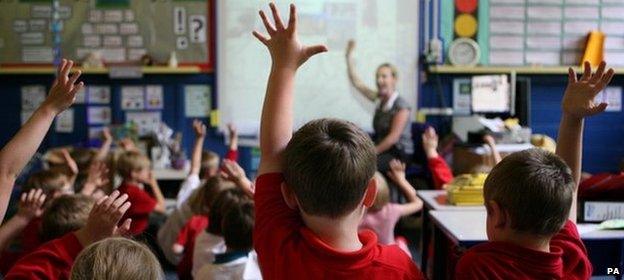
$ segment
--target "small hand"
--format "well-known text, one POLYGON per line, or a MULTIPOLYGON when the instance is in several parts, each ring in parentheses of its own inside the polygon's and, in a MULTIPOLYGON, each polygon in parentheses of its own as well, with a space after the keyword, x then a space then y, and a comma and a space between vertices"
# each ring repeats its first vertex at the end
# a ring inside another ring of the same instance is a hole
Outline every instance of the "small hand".
POLYGON ((235 125, 236 124, 230 123, 227 124, 228 132, 231 140, 232 139, 236 137, 237 137, 237 129, 235 125))
POLYGON ((204 138, 206 135, 206 126, 199 120, 195 119, 193 122, 193 128, 195 135, 196 138, 204 138))
POLYGON ((97 201, 93 207, 90 213, 85 226, 76 233, 83 246, 85 246, 108 237, 127 235, 131 224, 131 219, 126 219, 120 227, 117 226, 120 220, 126 212, 131 206, 130 202, 127 201, 128 197, 126 194, 120 195, 119 191, 115 191, 109 196, 104 196, 97 201))
POLYGON ((246 178, 246 175, 244 169, 235 161, 230 160, 228 159, 224 159, 223 161, 221 175, 224 179, 231 181, 236 182, 240 181, 246 178))
POLYGON ((85 183, 86 184, 90 184, 96 188, 100 188, 107 185, 110 181, 108 177, 109 170, 106 165, 106 164, 100 161, 94 161, 89 167, 89 169, 85 183))
POLYGON ((84 87, 84 82, 76 83, 81 74, 80 70, 76 71, 70 78, 69 75, 73 66, 73 61, 69 60, 63 59, 57 70, 57 77, 52 86, 47 97, 41 106, 49 108, 56 114, 58 114, 73 104, 77 93, 84 87))
POLYGON ((65 163, 72 173, 73 175, 77 175, 79 173, 79 169, 77 164, 73 158, 71 156, 68 150, 66 149, 61 149, 61 153, 65 162, 65 163))
POLYGON ((429 158, 433 157, 437 157, 438 153, 437 154, 438 140, 438 136, 434 128, 432 127, 428 127, 423 134, 422 137, 423 148, 428 157, 429 158))
POLYGON ((404 180, 406 180, 405 177, 405 173, 406 165, 400 161, 396 159, 394 159, 390 161, 389 166, 390 164, 390 169, 387 173, 388 177, 395 182, 400 182, 404 180))
POLYGON ((102 131, 102 135, 104 142, 112 142, 113 140, 113 138, 110 129, 107 127, 105 127, 102 131))
POLYGON ((606 64, 603 60, 599 66, 595 74, 591 74, 591 67, 588 61, 584 63, 584 73, 578 81, 576 74, 572 68, 569 68, 569 80, 562 102, 562 109, 565 114, 577 118, 582 118, 604 112, 607 106, 606 103, 595 104, 594 99, 610 82, 614 74, 614 70, 610 69, 605 73, 606 64))
POLYGON ((16 215, 24 218, 28 220, 31 220, 36 217, 40 217, 43 213, 43 205, 45 201, 46 196, 41 189, 33 189, 26 193, 22 193, 17 214, 16 215))
POLYGON ((290 5, 290 16, 288 26, 285 27, 274 3, 269 4, 272 12, 275 24, 270 23, 263 11, 259 12, 267 32, 269 34, 269 38, 254 30, 253 35, 266 46, 267 46, 271 55, 275 67, 282 68, 287 68, 295 70, 304 63, 311 57, 319 53, 328 51, 324 45, 304 46, 300 43, 297 37, 297 15, 294 3, 290 5))
POLYGON ((489 146, 495 146, 496 144, 495 140, 491 135, 487 134, 485 134, 484 136, 483 134, 483 139, 484 143, 488 145, 489 146))

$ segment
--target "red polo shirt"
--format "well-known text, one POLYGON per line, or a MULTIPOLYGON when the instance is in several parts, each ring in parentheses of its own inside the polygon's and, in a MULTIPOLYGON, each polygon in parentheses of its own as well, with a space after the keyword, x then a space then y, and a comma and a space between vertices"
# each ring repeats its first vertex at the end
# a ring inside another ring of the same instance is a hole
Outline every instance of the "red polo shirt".
POLYGON ((423 279, 422 275, 411 259, 397 246, 383 246, 378 244, 376 235, 370 231, 363 231, 358 235, 363 246, 360 250, 352 252, 345 252, 337 251, 321 240, 309 229, 305 226, 298 212, 291 209, 284 202, 280 189, 283 178, 282 173, 272 173, 259 176, 256 181, 255 203, 256 217, 254 232, 254 246, 258 256, 261 270, 264 279, 423 279))
POLYGON ((149 193, 135 185, 124 183, 117 189, 120 193, 124 193, 128 195, 128 200, 131 204, 131 206, 120 221, 121 224, 128 218, 132 218, 130 233, 135 236, 141 234, 148 226, 148 222, 149 216, 156 206, 157 202, 155 198, 149 193))
POLYGON ((460 259, 456 268, 456 279, 584 279, 590 279, 592 272, 592 267, 587 255, 586 249, 580 238, 575 224, 569 220, 559 233, 551 239, 549 253, 530 249, 507 242, 488 242, 471 247, 460 259))
POLYGON ((12 268, 5 277, 6 280, 13 279, 69 279, 70 273, 75 259, 83 248, 73 232, 44 244, 36 250, 20 259, 12 268))

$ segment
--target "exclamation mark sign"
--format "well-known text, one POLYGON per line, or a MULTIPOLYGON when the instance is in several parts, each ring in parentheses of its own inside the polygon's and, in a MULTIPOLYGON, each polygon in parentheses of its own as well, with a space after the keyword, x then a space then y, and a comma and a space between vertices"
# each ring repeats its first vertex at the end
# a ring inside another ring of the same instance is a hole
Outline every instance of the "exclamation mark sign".
POLYGON ((174 34, 179 35, 185 34, 186 32, 186 11, 184 7, 174 7, 174 34))

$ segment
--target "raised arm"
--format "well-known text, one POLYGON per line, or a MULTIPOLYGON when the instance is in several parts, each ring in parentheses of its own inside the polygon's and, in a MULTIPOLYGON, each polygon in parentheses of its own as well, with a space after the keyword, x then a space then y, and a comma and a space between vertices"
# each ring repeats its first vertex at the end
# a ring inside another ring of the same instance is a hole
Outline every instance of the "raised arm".
POLYGON ((375 101, 377 98, 377 91, 369 87, 360 79, 355 70, 355 63, 353 57, 353 52, 356 44, 354 40, 349 40, 346 51, 346 59, 349 79, 352 85, 364 96, 371 101, 375 101))
POLYGON ((12 189, 16 178, 35 152, 41 143, 55 117, 74 102, 76 94, 83 86, 82 82, 75 84, 81 73, 78 71, 69 77, 73 62, 64 59, 58 69, 58 75, 51 88, 49 94, 45 100, 16 134, 0 151, 0 220, 4 217, 12 189))
POLYGON ((582 140, 584 124, 584 118, 590 116, 598 114, 604 111, 608 107, 606 103, 594 104, 594 97, 607 86, 614 74, 613 69, 610 69, 605 73, 606 62, 602 62, 595 73, 592 76, 590 64, 586 61, 584 64, 584 72, 579 80, 571 67, 569 70, 569 81, 562 102, 562 115, 557 142, 556 154, 562 158, 570 168, 576 184, 576 188, 570 213, 570 220, 576 222, 577 195, 579 180, 580 182, 582 155, 582 140))
POLYGON ((149 181, 143 183, 149 186, 157 202, 157 203, 153 211, 155 212, 164 214, 166 211, 166 206, 165 199, 159 186, 157 180, 154 175, 153 172, 150 172, 149 181))
POLYGON ((33 189, 26 193, 22 193, 17 214, 0 227, 0 251, 4 251, 10 242, 23 231, 33 218, 42 216, 43 210, 42 208, 45 201, 46 196, 41 189, 33 189))
POLYGON ((429 170, 432 176, 432 179, 435 189, 442 189, 444 185, 452 181, 453 179, 453 175, 451 170, 446 162, 439 154, 437 150, 439 138, 434 128, 429 126, 425 131, 422 136, 422 144, 427 158, 427 162, 429 170))
POLYGON ((253 184, 247 177, 243 168, 235 161, 227 159, 224 159, 222 167, 221 176, 224 178, 233 182, 245 192, 245 194, 251 198, 253 198, 254 192, 254 188, 253 184))
POLYGON ((193 121, 193 129, 195 136, 195 142, 193 148, 191 160, 191 168, 188 175, 197 175, 200 173, 201 165, 201 160, 203 145, 206 133, 206 127, 201 121, 197 119, 193 121))
POLYGON ((321 45, 311 46, 302 46, 297 37, 297 17, 294 5, 290 4, 290 18, 287 26, 285 26, 274 3, 270 3, 270 7, 273 14, 275 25, 270 22, 263 11, 259 12, 269 37, 263 35, 256 31, 252 32, 254 36, 268 48, 272 59, 272 66, 268 81, 266 94, 261 117, 260 138, 261 159, 258 174, 282 171, 281 161, 283 152, 292 136, 293 128, 293 95, 296 70, 311 57, 316 54, 327 51, 326 47, 321 45))
POLYGON ((497 149, 495 140, 491 135, 487 134, 483 136, 483 139, 485 143, 489 148, 491 152, 492 159, 494 160, 494 165, 498 164, 502 159, 502 158, 500 154, 497 149))
POLYGON ((400 109, 395 115, 392 120, 390 131, 386 137, 381 140, 376 146, 376 151, 378 155, 392 148, 399 140, 405 126, 409 120, 409 115, 410 109, 400 109))
POLYGON ((113 138, 111 134, 109 127, 105 127, 102 131, 103 142, 96 155, 95 160, 100 161, 104 161, 106 158, 109 152, 113 142, 113 138))
POLYGON ((417 212, 423 208, 423 202, 416 196, 416 191, 413 187, 407 180, 405 177, 405 164, 395 159, 390 162, 390 169, 387 174, 388 176, 398 187, 407 200, 407 203, 399 205, 399 208, 402 216, 410 215, 417 212))

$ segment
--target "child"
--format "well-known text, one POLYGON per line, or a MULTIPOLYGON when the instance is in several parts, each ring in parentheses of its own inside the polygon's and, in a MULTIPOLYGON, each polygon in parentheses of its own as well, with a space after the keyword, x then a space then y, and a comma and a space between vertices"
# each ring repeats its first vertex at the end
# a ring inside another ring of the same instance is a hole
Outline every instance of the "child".
POLYGON ((52 202, 45 210, 42 217, 41 228, 39 234, 42 242, 46 242, 60 237, 68 233, 82 228, 85 224, 89 213, 94 203, 93 199, 87 196, 81 195, 63 195, 52 202))
POLYGON ((151 172, 149 159, 138 151, 129 151, 122 154, 118 160, 117 167, 119 174, 123 177, 123 181, 117 190, 128 195, 128 200, 133 205, 126 214, 125 218, 131 218, 133 222, 130 231, 134 237, 147 230, 149 217, 152 212, 159 213, 165 213, 165 201, 157 182, 151 172), (146 184, 149 189, 145 189, 146 184))
POLYGON ((215 254, 215 261, 201 267, 197 273, 197 279, 236 279, 240 280, 247 279, 262 279, 257 263, 257 257, 253 250, 252 233, 254 222, 254 206, 251 201, 238 206, 233 207, 227 211, 222 221, 222 230, 225 243, 227 249, 225 253, 215 254))
MULTIPOLYGON (((176 204, 178 208, 181 208, 182 204, 189 198, 193 191, 201 185, 201 181, 205 180, 218 174, 220 165, 219 160, 219 156, 215 153, 211 151, 202 151, 203 144, 206 133, 206 127, 200 120, 194 120, 193 127, 195 134, 195 144, 193 150, 191 162, 191 169, 187 178, 182 184, 177 196, 176 204)), ((238 138, 236 128, 230 123, 228 127, 230 142, 228 152, 224 158, 234 161, 236 161, 238 157, 238 138)))
POLYGON ((285 27, 275 5, 270 3, 275 23, 270 23, 263 11, 259 12, 270 38, 254 31, 253 35, 268 48, 273 62, 268 82, 261 120, 260 135, 261 160, 256 181, 255 208, 254 246, 258 256, 263 278, 268 279, 372 279, 376 278, 393 279, 421 279, 422 275, 410 258, 399 247, 378 245, 376 235, 371 231, 364 231, 358 234, 358 225, 366 209, 373 204, 376 193, 376 181, 373 177, 376 169, 375 147, 368 135, 351 123, 330 119, 323 119, 310 122, 301 128, 293 135, 293 105, 295 76, 298 68, 313 55, 327 51, 325 46, 302 46, 297 39, 297 19, 295 6, 291 4, 289 22, 285 27))
POLYGON ((384 178, 380 173, 376 173, 377 185, 377 195, 373 204, 367 211, 360 225, 360 229, 369 229, 374 231, 377 235, 379 243, 385 245, 397 244, 409 257, 411 255, 406 242, 403 238, 395 238, 394 233, 394 229, 395 225, 402 216, 407 216, 413 214, 422 209, 423 203, 417 196, 416 192, 409 182, 405 179, 405 165, 396 159, 389 162, 389 166, 388 177, 392 179, 407 199, 408 203, 404 204, 389 203, 389 192, 388 185, 384 178))
POLYGON ((68 279, 70 271, 76 257, 84 247, 103 239, 112 236, 126 235, 130 228, 131 220, 128 219, 123 222, 121 226, 116 227, 120 220, 130 206, 130 202, 126 201, 129 197, 116 191, 110 195, 100 198, 95 204, 91 210, 85 226, 75 232, 71 232, 57 239, 55 239, 43 245, 33 252, 20 259, 4 278, 8 280, 13 279, 68 279))
POLYGON ((69 74, 73 65, 73 61, 63 59, 58 69, 57 77, 50 90, 48 95, 45 100, 37 109, 11 140, 0 151, 0 219, 4 218, 15 180, 23 168, 36 151, 47 132, 55 117, 66 109, 74 102, 76 94, 85 86, 82 82, 75 84, 82 72, 78 71, 69 78, 69 74))
POLYGON ((131 279, 160 280, 165 278, 161 267, 157 259, 147 246, 138 242, 125 238, 114 237, 116 238, 107 238, 92 244, 86 248, 77 256, 74 264, 71 270, 71 280, 97 280, 120 279, 131 279))
POLYGON ((228 210, 242 204, 250 201, 250 197, 247 196, 244 191, 238 188, 230 188, 219 193, 210 209, 209 218, 210 221, 207 228, 196 237, 193 255, 192 272, 193 277, 197 277, 197 271, 206 264, 212 263, 215 259, 215 255, 226 251, 225 243, 223 238, 222 225, 221 221, 228 210))
POLYGON ((593 99, 609 82, 615 73, 611 68, 605 73, 605 62, 601 63, 596 73, 592 75, 589 63, 585 62, 583 74, 579 81, 570 67, 568 84, 562 102, 562 115, 557 146, 557 156, 537 148, 512 154, 503 159, 490 173, 484 185, 484 196, 487 213, 487 233, 489 242, 472 247, 461 258, 456 268, 456 277, 463 279, 588 279, 592 276, 592 265, 588 259, 585 247, 579 236, 576 225, 576 196, 581 167, 582 139, 584 118, 605 111, 607 103, 595 105, 593 99))
POLYGON ((422 136, 422 142, 424 151, 427 158, 427 165, 431 173, 434 186, 435 189, 442 189, 444 185, 452 181, 453 177, 451 170, 446 162, 439 154, 437 150, 438 144, 438 135, 433 127, 428 127, 425 131, 422 136))
MULTIPOLYGON (((22 233, 24 229, 34 218, 39 218, 43 213, 43 206, 46 196, 41 189, 33 189, 26 193, 22 193, 17 213, 9 220, 0 227, 0 251, 4 251, 12 240, 22 233)), ((9 260, 4 258, 7 256, 2 256, 2 260, 9 260)))

